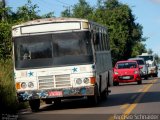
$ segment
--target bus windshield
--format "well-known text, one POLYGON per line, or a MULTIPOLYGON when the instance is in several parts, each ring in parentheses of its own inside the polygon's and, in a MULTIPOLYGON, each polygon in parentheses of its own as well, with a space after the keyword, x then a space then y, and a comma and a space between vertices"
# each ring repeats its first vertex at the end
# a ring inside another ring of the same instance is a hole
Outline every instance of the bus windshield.
POLYGON ((15 67, 18 69, 26 68, 43 67, 57 66, 80 64, 91 63, 93 62, 93 58, 91 46, 91 40, 89 36, 89 32, 87 31, 83 31, 79 32, 61 33, 52 34, 38 35, 37 35, 18 37, 13 39, 14 41, 15 64, 15 67))
POLYGON ((137 56, 140 58, 144 58, 145 62, 146 61, 150 60, 153 61, 153 56, 137 56))

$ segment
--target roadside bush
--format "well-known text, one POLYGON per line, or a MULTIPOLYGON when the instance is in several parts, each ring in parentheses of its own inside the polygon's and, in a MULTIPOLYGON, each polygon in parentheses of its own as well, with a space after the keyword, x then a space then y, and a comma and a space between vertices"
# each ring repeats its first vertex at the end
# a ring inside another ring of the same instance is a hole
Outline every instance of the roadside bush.
POLYGON ((8 61, 0 61, 0 69, 1 67, 0 72, 0 113, 17 113, 18 111, 18 109, 26 108, 27 105, 22 103, 19 103, 17 100, 15 88, 13 77, 14 74, 13 73, 12 61, 10 60, 6 60, 8 61))
POLYGON ((0 99, 1 97, 0 102, 0 112, 3 113, 10 113, 17 112, 17 103, 15 91, 14 83, 13 79, 12 64, 11 60, 6 60, 8 61, 0 61, 0 69, 1 67, 0 74, 0 99))

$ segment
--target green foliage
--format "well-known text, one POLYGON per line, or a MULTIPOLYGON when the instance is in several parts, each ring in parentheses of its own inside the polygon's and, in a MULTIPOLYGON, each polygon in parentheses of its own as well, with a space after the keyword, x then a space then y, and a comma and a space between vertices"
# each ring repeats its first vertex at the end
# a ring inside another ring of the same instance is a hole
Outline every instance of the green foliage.
POLYGON ((0 69, 1 67, 0 76, 0 99, 1 97, 0 102, 0 113, 12 113, 16 112, 17 108, 17 102, 15 88, 13 78, 13 73, 12 69, 13 71, 12 65, 13 67, 11 60, 6 60, 8 61, 3 62, 5 61, 0 61, 0 69))
POLYGON ((68 9, 65 9, 62 13, 61 11, 61 16, 64 17, 70 17, 71 16, 70 9, 66 8, 68 9))
POLYGON ((106 2, 104 2, 103 7, 101 4, 101 7, 97 9, 95 13, 96 18, 94 18, 94 19, 107 27, 109 32, 110 42, 112 52, 113 62, 114 63, 119 60, 127 59, 130 57, 136 56, 140 51, 144 51, 145 50, 144 47, 137 49, 135 48, 138 46, 143 46, 141 42, 142 40, 142 26, 137 23, 135 23, 135 19, 133 13, 132 15, 132 11, 127 5, 119 3, 118 0, 109 0, 106 2), (138 51, 135 51, 136 50, 138 51))
POLYGON ((136 42, 132 49, 132 55, 130 56, 135 57, 138 55, 142 55, 140 54, 145 53, 147 52, 145 46, 145 45, 140 42, 136 42))
POLYGON ((85 0, 79 0, 79 2, 75 5, 73 7, 73 12, 72 17, 81 18, 88 18, 86 19, 90 18, 90 17, 93 13, 93 8, 91 7, 90 6, 85 0))
MULTIPOLYGON (((113 64, 118 60, 128 59, 130 57, 134 57, 141 53, 146 52, 145 44, 143 43, 147 38, 142 38, 143 30, 142 32, 143 27, 138 23, 135 22, 135 17, 132 12, 128 5, 120 3, 118 0, 97 0, 97 7, 92 7, 84 0, 79 0, 79 2, 72 7, 72 9, 68 8, 60 14, 64 17, 70 17, 85 18, 102 24, 108 28, 110 43, 113 61, 113 64)), ((11 30, 11 26, 31 20, 42 18, 54 17, 54 11, 41 16, 40 17, 38 7, 36 4, 32 4, 31 0, 28 0, 26 4, 20 7, 14 12, 8 7, 5 9, 0 1, 0 61, 0 65, 1 69, 0 74, 0 97, 3 98, 0 102, 0 108, 7 108, 8 110, 13 109, 17 109, 16 102, 17 104, 16 97, 14 87, 14 83, 12 79, 12 70, 11 72, 12 66, 11 61, 6 61, 11 58, 12 49, 11 30), (5 15, 5 17, 2 16, 5 15)))
POLYGON ((42 15, 41 18, 50 18, 55 17, 54 14, 54 12, 49 12, 49 13, 42 15))
POLYGON ((6 22, 0 22, 0 59, 3 60, 10 58, 11 58, 11 24, 10 24, 6 22))
POLYGON ((15 19, 19 21, 23 22, 31 20, 40 18, 40 16, 38 14, 39 10, 38 9, 37 11, 38 7, 35 3, 34 6, 31 1, 32 0, 28 0, 27 4, 26 4, 23 6, 19 7, 17 11, 14 16, 15 19))
POLYGON ((26 104, 21 104, 17 102, 16 94, 13 77, 13 70, 12 66, 13 66, 11 61, 12 49, 11 29, 12 26, 16 24, 22 23, 27 21, 35 19, 42 18, 54 17, 54 12, 47 13, 46 15, 39 16, 38 13, 39 12, 38 7, 37 5, 33 5, 31 1, 32 0, 28 0, 28 1, 25 5, 18 8, 16 12, 14 12, 8 7, 3 8, 2 2, 0 2, 0 69, 1 67, 0 74, 0 113, 16 113, 18 109, 24 108, 28 105, 26 104))
POLYGON ((152 49, 148 49, 147 52, 149 54, 153 54, 153 50, 152 49))
MULTIPOLYGON (((110 40, 111 52, 112 52, 113 64, 117 61, 119 60, 128 59, 129 57, 133 57, 145 51, 146 51, 145 45, 142 42, 146 40, 146 38, 143 38, 142 35, 143 34, 142 29, 143 29, 141 25, 135 22, 135 17, 132 13, 132 10, 128 7, 130 6, 121 3, 117 0, 106 0, 108 1, 102 0, 98 0, 97 8, 94 8, 94 9, 84 0, 79 0, 79 3, 75 4, 72 11, 72 17, 84 18, 89 19, 104 25, 108 28, 109 36, 110 40)), ((67 11, 64 11, 64 13, 67 13, 67 11)))

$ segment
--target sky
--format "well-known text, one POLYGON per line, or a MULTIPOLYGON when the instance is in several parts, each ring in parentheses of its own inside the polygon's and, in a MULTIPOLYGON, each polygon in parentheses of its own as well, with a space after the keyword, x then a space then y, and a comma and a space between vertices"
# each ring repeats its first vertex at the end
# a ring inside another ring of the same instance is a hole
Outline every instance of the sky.
MULTIPOLYGON (((143 27, 143 37, 144 37, 148 38, 146 42, 143 43, 146 44, 146 48, 148 49, 152 49, 152 51, 160 56, 160 0, 118 0, 122 3, 129 5, 132 10, 132 14, 134 14, 136 19, 136 21, 134 22, 141 24, 143 27)), ((40 13, 38 14, 44 14, 50 12, 54 12, 55 17, 59 17, 61 13, 65 8, 70 6, 71 9, 74 4, 78 3, 79 0, 32 0, 33 4, 37 4, 39 7, 40 13)), ((26 1, 28 0, 6 0, 7 5, 11 7, 13 9, 11 10, 16 10, 17 8, 18 7, 23 5, 28 2, 26 1)), ((92 6, 96 6, 97 2, 97 0, 85 0, 92 6)))

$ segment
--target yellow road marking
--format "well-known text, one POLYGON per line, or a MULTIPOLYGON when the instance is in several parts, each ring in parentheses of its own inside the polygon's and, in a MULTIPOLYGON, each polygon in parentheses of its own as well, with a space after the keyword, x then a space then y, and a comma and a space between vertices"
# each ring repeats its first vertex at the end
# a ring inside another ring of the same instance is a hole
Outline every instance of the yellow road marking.
MULTIPOLYGON (((135 99, 135 100, 130 106, 128 105, 130 104, 125 104, 121 106, 121 110, 123 108, 125 108, 129 106, 130 107, 121 115, 127 117, 133 110, 137 105, 137 104, 141 99, 144 95, 149 89, 158 79, 156 79, 148 83, 152 83, 143 87, 145 88, 141 89, 139 89, 139 92, 143 92, 137 97, 139 98, 135 99)), ((111 116, 108 120, 114 120, 114 116, 115 115, 111 116)), ((126 118, 122 119, 120 120, 126 120, 124 119, 126 118)))
MULTIPOLYGON (((123 114, 123 116, 126 116, 127 117, 133 110, 137 105, 137 104, 141 99, 144 95, 149 89, 153 84, 154 83, 158 80, 157 79, 155 80, 152 82, 151 81, 152 84, 147 85, 142 92, 144 92, 140 94, 137 98, 129 107, 123 114)), ((124 119, 126 118, 122 119, 122 120, 126 120, 124 119)))
POLYGON ((114 116, 111 116, 111 118, 110 116, 108 120, 114 120, 114 116))
POLYGON ((140 92, 144 89, 139 89, 138 92, 140 92))
POLYGON ((121 105, 120 109, 124 109, 128 107, 130 105, 128 104, 124 104, 122 105, 121 105))

